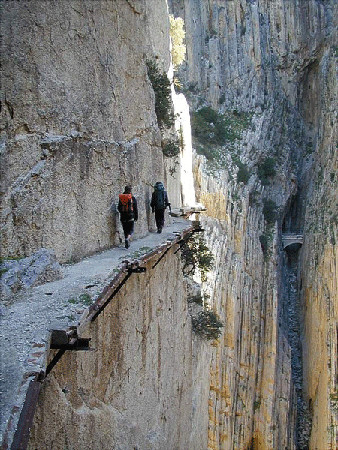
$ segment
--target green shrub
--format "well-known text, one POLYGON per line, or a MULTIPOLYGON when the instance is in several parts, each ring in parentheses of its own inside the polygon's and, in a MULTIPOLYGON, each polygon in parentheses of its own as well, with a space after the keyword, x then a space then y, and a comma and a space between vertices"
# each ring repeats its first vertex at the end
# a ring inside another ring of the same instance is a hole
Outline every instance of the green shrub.
POLYGON ((197 146, 196 149, 197 154, 205 156, 209 161, 216 159, 219 155, 219 152, 214 148, 210 146, 197 146))
POLYGON ((195 296, 189 297, 188 299, 188 303, 195 303, 201 306, 206 303, 210 299, 210 295, 204 293, 203 295, 201 292, 195 296))
POLYGON ((92 304, 92 300, 91 296, 87 293, 85 293, 80 295, 76 298, 73 297, 68 299, 68 302, 72 304, 81 304, 87 306, 91 305, 92 304))
POLYGON ((251 124, 252 113, 239 113, 236 111, 228 111, 221 115, 210 107, 203 107, 192 114, 191 123, 193 136, 202 144, 215 145, 222 146, 230 142, 233 142, 240 138, 242 131, 251 124))
POLYGON ((188 86, 187 90, 192 93, 195 94, 198 92, 198 82, 190 82, 188 85, 188 86))
POLYGON ((275 166, 276 162, 274 158, 270 157, 266 157, 263 162, 259 165, 258 170, 258 176, 264 186, 269 184, 269 178, 273 177, 276 173, 275 166))
POLYGON ((192 114, 192 132, 194 137, 195 137, 203 144, 223 145, 228 140, 232 140, 238 138, 239 136, 231 130, 230 125, 224 120, 225 119, 210 107, 204 107, 192 114))
POLYGON ((238 167, 237 178, 237 182, 242 182, 246 185, 248 183, 250 176, 250 174, 247 165, 241 162, 242 161, 237 161, 236 163, 238 167))
POLYGON ((162 149, 163 153, 166 157, 173 157, 179 155, 180 151, 179 141, 167 141, 162 145, 162 149))
POLYGON ((195 296, 191 297, 188 298, 188 303, 195 303, 202 306, 203 304, 203 298, 201 293, 195 296))
POLYGON ((87 293, 83 293, 85 294, 81 294, 79 297, 80 302, 85 305, 88 306, 92 304, 92 300, 91 296, 87 293))
POLYGON ((262 250, 264 256, 266 256, 268 255, 268 251, 269 245, 268 237, 265 233, 263 236, 262 234, 259 238, 262 250))
POLYGON ((210 271, 213 266, 214 258, 212 254, 206 245, 204 239, 200 236, 192 236, 186 243, 186 244, 182 249, 181 255, 183 263, 183 269, 189 276, 195 273, 197 269, 200 271, 202 281, 206 281, 207 277, 206 275, 208 271, 210 271))
POLYGON ((212 339, 216 339, 220 336, 221 332, 221 328, 224 326, 217 315, 217 314, 212 311, 208 310, 204 310, 199 312, 197 316, 192 317, 192 329, 197 333, 204 338, 208 340, 212 339))
POLYGON ((260 398, 257 400, 255 400, 253 406, 255 412, 261 405, 261 400, 260 398))
POLYGON ((274 201, 272 200, 264 200, 263 213, 265 220, 266 221, 268 225, 273 225, 277 219, 277 207, 274 201))
POLYGON ((266 260, 270 257, 271 253, 270 249, 272 240, 273 240, 274 228, 275 221, 277 220, 277 207, 274 201, 264 199, 263 213, 266 223, 264 234, 259 237, 261 245, 265 260, 266 260))
POLYGON ((258 202, 259 192, 256 190, 249 192, 249 205, 252 206, 256 205, 258 202))
POLYGON ((146 60, 148 75, 152 85, 155 95, 155 111, 157 118, 158 123, 161 128, 165 127, 170 128, 174 123, 174 118, 172 110, 171 91, 171 85, 169 80, 165 72, 161 73, 158 68, 157 64, 154 61, 146 60))
POLYGON ((269 226, 265 231, 264 234, 259 237, 261 247, 264 257, 265 260, 268 260, 271 255, 271 244, 273 240, 273 233, 274 235, 273 227, 269 226))

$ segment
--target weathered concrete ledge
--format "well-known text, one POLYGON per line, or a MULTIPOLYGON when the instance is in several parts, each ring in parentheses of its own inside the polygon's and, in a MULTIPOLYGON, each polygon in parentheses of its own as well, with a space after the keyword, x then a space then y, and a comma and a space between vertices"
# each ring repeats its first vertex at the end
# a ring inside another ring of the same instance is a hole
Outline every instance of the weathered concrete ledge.
POLYGON ((14 439, 28 440, 29 434, 28 420, 32 421, 39 391, 36 387, 36 382, 41 383, 52 368, 47 366, 50 362, 51 330, 63 330, 68 333, 75 329, 78 337, 88 321, 95 320, 104 305, 113 299, 114 293, 129 271, 153 260, 155 266, 172 246, 181 243, 183 239, 193 232, 195 224, 182 219, 175 219, 174 223, 164 229, 162 234, 151 234, 132 243, 130 249, 116 248, 98 254, 65 268, 65 277, 61 280, 42 285, 17 295, 1 309, 2 335, 2 359, 1 389, 3 393, 0 407, 3 413, 1 428, 3 449, 10 448, 14 439))

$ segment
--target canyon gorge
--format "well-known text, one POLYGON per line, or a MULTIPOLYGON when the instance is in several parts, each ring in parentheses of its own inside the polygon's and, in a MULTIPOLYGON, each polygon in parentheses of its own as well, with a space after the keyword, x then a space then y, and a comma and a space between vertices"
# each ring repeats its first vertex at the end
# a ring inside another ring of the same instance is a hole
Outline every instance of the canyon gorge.
MULTIPOLYGON (((27 444, 28 449, 192 449, 289 449, 334 450, 338 440, 337 343, 337 134, 337 2, 333 0, 95 0, 23 1, 1 1, 2 19, 1 196, 1 260, 26 258, 43 248, 52 250, 61 266, 73 264, 104 251, 121 247, 121 229, 115 203, 126 184, 131 184, 139 206, 139 218, 135 227, 135 241, 147 237, 154 228, 150 202, 154 182, 163 179, 174 211, 196 210, 194 228, 187 219, 184 233, 159 253, 140 259, 144 272, 137 271, 119 288, 105 310, 93 320, 93 304, 85 312, 77 325, 79 335, 91 339, 91 351, 67 351, 43 380, 27 444), (202 265, 192 274, 184 259, 184 248, 202 239, 213 261, 204 273, 202 265), (208 341, 197 332, 194 320, 203 311, 212 311, 222 324, 220 335, 208 341), (170 17, 183 19, 185 59, 173 65, 170 17), (164 90, 170 98, 168 117, 160 108, 164 90)), ((2 419, 3 448, 12 448, 22 404, 2 419)), ((2 302, 2 312, 16 301, 14 296, 2 302)), ((50 363, 56 351, 47 347, 45 357, 50 363)), ((105 293, 91 299, 99 305, 105 293)))

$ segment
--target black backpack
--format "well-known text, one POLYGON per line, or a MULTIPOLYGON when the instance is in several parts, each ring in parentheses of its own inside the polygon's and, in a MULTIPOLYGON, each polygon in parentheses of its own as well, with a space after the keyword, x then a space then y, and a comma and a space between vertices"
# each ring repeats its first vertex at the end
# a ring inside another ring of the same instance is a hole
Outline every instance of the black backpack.
POLYGON ((155 185, 155 190, 153 196, 155 209, 165 209, 167 205, 166 206, 165 197, 165 193, 164 186, 162 182, 157 182, 155 185))

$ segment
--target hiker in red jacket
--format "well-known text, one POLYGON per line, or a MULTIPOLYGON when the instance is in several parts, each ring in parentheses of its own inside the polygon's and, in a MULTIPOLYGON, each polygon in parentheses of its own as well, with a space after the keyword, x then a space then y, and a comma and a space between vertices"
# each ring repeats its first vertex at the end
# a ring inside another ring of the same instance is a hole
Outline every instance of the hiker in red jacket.
POLYGON ((137 202, 135 198, 131 192, 132 189, 130 185, 126 185, 125 188, 124 193, 119 195, 118 211, 120 212, 120 218, 122 226, 124 231, 125 241, 125 248, 129 248, 130 245, 129 240, 134 231, 134 224, 138 219, 138 213, 137 202))

